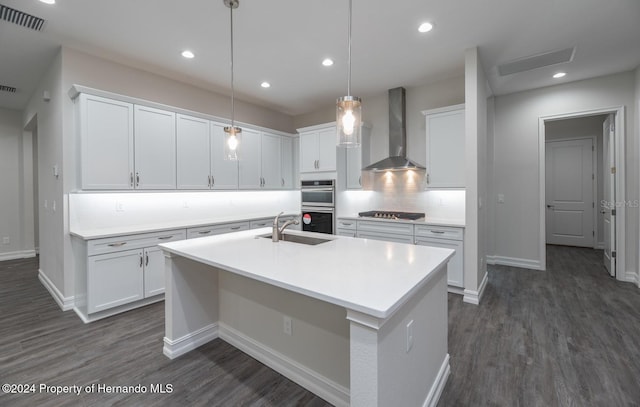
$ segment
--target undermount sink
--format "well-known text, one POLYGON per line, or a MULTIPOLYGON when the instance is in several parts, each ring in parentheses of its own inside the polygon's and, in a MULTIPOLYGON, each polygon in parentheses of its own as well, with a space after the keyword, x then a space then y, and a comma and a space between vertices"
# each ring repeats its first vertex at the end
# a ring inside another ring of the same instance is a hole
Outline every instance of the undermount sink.
MULTIPOLYGON (((288 242, 304 244, 309 245, 316 245, 327 242, 331 241, 331 239, 325 239, 307 236, 303 236, 299 235, 285 233, 281 235, 280 240, 288 242)), ((258 237, 271 239, 273 234, 266 234, 264 235, 259 235, 258 237)))

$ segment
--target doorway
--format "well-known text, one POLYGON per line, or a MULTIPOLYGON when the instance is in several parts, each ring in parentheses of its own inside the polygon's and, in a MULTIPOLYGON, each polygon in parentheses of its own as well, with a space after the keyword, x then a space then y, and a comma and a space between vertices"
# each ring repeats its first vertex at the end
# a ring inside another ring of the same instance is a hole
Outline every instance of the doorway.
MULTIPOLYGON (((624 271, 624 208, 620 208, 608 218, 610 222, 606 225, 602 206, 605 199, 609 202, 624 202, 624 107, 611 108, 555 115, 539 118, 540 208, 540 240, 539 247, 542 264, 546 266, 546 243, 554 244, 604 249, 608 244, 617 248, 615 256, 614 268, 624 271), (604 143, 604 133, 603 124, 609 115, 614 131, 611 135, 610 149, 606 150, 604 143), (615 178, 608 178, 615 195, 609 198, 605 195, 605 178, 610 167, 617 169, 615 178), (580 133, 580 124, 587 125, 590 121, 591 131, 580 133), (603 161, 606 151, 612 152, 608 158, 612 163, 603 161), (549 175, 547 164, 551 161, 557 168, 551 168, 549 175), (558 181, 554 170, 563 173, 558 181), (564 127, 565 132, 561 134, 555 131, 564 127), (592 171, 592 180, 586 175, 592 171), (588 151, 589 147, 593 149, 592 155, 588 151), (559 202, 559 211, 555 210, 559 202), (592 240, 587 236, 591 232, 592 240), (565 130, 573 128, 573 132, 565 130)), ((626 279, 614 270, 611 274, 622 280, 626 279)))

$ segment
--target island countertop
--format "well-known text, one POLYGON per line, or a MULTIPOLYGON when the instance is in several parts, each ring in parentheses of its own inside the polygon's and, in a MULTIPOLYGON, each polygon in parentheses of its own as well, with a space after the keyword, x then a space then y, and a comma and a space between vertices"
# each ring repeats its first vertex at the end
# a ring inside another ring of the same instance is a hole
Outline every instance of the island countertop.
POLYGON ((271 234, 271 227, 227 234, 174 242, 158 245, 165 251, 237 274, 382 319, 388 318, 419 290, 453 255, 454 251, 449 249, 405 244, 289 230, 285 233, 330 239, 330 241, 313 246, 285 241, 275 243, 258 235, 271 234))

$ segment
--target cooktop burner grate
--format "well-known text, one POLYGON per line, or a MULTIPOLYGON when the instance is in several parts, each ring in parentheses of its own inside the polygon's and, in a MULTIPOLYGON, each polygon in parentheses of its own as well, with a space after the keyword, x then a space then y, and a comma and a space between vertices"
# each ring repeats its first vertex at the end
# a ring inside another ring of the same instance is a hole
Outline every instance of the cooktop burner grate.
POLYGON ((392 211, 364 211, 357 214, 361 217, 369 217, 386 219, 405 220, 415 220, 420 219, 425 217, 425 213, 404 212, 392 211))

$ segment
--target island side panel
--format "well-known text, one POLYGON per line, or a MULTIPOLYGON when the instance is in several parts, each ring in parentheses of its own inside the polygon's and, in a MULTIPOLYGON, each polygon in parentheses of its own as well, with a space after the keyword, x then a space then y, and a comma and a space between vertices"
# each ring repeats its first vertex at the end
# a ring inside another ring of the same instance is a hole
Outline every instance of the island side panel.
POLYGON ((218 297, 218 270, 210 266, 173 254, 165 252, 165 323, 164 354, 172 359, 200 346, 218 337, 219 302, 218 297))
POLYGON ((401 308, 387 320, 380 320, 352 311, 348 311, 348 317, 351 321, 351 407, 357 407, 409 405, 422 406, 435 406, 449 374, 447 303, 447 278, 445 265, 435 272, 428 282, 401 308), (412 345, 408 343, 409 331, 412 331, 412 345), (411 329, 406 328, 411 323, 411 329))
POLYGON ((348 405, 349 395, 349 322, 345 319, 346 313, 345 308, 228 272, 220 271, 219 279, 220 295, 220 337, 311 391, 335 405, 348 405), (291 334, 285 333, 284 318, 291 318, 291 334))

